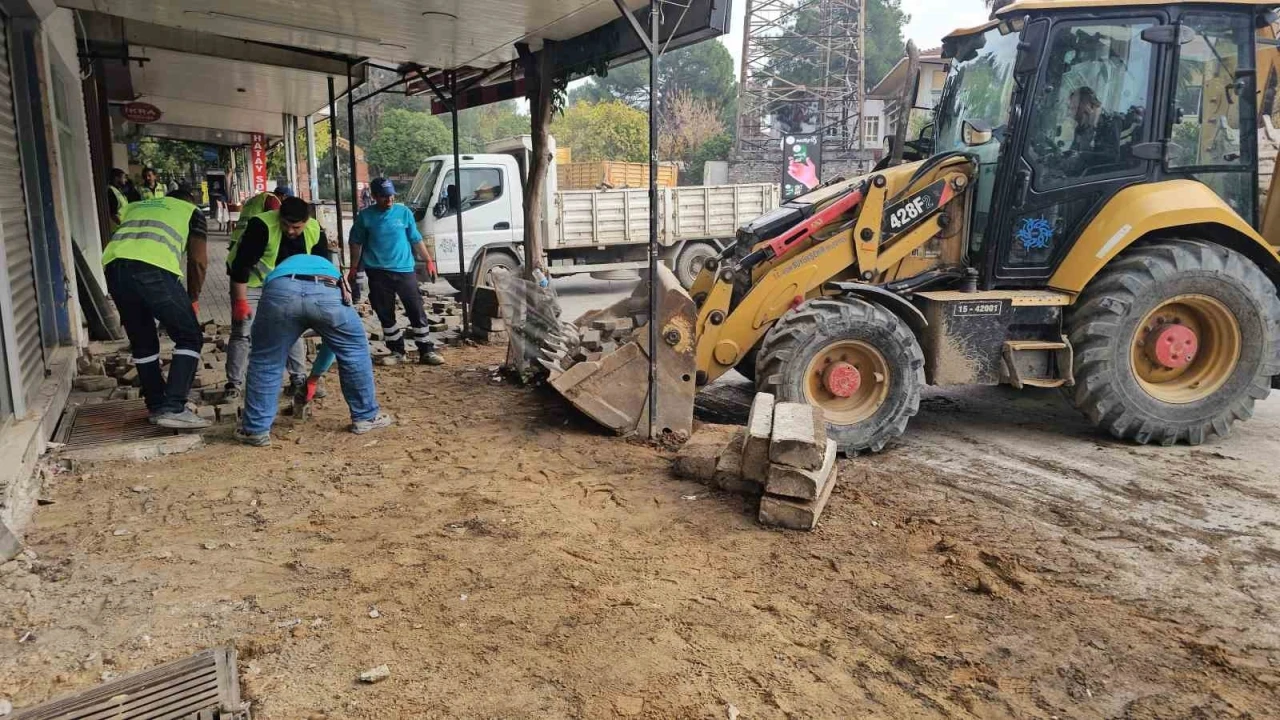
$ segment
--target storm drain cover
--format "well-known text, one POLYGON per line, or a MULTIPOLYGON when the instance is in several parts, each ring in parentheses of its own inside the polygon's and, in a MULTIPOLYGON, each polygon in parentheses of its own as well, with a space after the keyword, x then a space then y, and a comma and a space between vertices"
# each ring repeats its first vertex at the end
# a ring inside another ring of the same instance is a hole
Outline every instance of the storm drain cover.
POLYGON ((11 720, 248 720, 248 711, 240 701, 234 647, 207 649, 187 658, 109 682, 88 691, 17 712, 11 720))
POLYGON ((128 442, 175 436, 176 431, 153 425, 148 421, 149 413, 142 399, 103 402, 99 404, 72 406, 66 410, 53 439, 71 449, 114 443, 128 442))

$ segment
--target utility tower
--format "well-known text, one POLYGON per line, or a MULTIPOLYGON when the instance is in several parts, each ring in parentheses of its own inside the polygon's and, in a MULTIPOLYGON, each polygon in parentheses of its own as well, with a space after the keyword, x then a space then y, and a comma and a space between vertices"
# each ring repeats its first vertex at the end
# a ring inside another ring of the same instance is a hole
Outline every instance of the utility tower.
POLYGON ((842 172, 867 158, 862 149, 860 112, 864 91, 863 29, 866 21, 863 0, 747 0, 746 18, 741 65, 735 162, 756 167, 779 161, 781 139, 789 135, 821 135, 823 164, 842 172))

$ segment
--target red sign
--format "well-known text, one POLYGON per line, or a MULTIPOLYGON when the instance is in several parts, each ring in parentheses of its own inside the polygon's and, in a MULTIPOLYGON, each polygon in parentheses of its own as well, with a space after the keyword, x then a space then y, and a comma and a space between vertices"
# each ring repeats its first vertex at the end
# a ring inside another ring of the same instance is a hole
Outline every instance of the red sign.
POLYGON ((251 136, 250 163, 251 167, 253 195, 267 191, 267 150, 265 138, 262 134, 254 133, 251 136))
POLYGON ((131 122, 141 124, 153 123, 159 120, 162 115, 160 109, 153 105, 141 102, 132 102, 123 106, 123 114, 126 119, 131 122))

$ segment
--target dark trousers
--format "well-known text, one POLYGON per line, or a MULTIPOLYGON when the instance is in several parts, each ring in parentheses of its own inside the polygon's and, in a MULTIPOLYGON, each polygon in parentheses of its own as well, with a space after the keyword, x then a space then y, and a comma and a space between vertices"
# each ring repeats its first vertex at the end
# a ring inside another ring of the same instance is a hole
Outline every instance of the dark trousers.
POLYGON ((146 405, 153 414, 183 411, 196 373, 199 368, 203 334, 188 294, 177 275, 150 264, 128 259, 116 259, 104 268, 108 290, 115 303, 131 345, 131 351, 139 376, 146 405), (157 321, 176 344, 166 383, 160 362, 160 343, 156 325, 157 321))
POLYGON ((433 352, 435 347, 429 336, 429 330, 415 272, 397 272, 378 269, 365 269, 368 280, 370 303, 381 324, 384 339, 389 350, 397 355, 405 352, 405 330, 396 327, 396 301, 398 297, 404 307, 419 353, 433 352))

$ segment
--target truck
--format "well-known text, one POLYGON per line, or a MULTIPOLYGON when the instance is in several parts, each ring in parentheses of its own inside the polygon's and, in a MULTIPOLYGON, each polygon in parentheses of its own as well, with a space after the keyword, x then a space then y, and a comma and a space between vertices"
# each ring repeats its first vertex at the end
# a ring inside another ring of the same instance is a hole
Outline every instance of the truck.
MULTIPOLYGON (((531 137, 526 135, 490 143, 483 154, 465 154, 460 157, 462 181, 456 202, 461 207, 466 267, 459 264, 456 211, 451 205, 449 187, 455 184, 453 155, 434 156, 424 160, 403 200, 413 211, 420 231, 433 251, 439 274, 457 287, 464 271, 485 285, 494 268, 517 269, 522 262, 524 183, 532 152, 531 137)), ((551 276, 612 273, 647 268, 649 205, 647 188, 630 189, 557 191, 557 168, 554 159, 549 166, 546 187, 544 266, 551 276)), ((659 192, 659 239, 663 260, 685 286, 690 287, 707 260, 732 243, 738 227, 778 207, 780 187, 773 183, 663 188, 659 192)))

